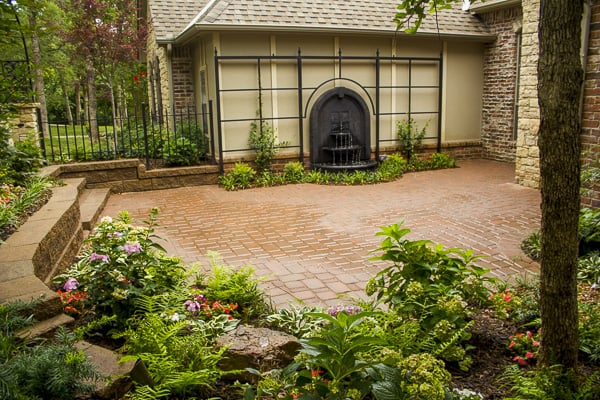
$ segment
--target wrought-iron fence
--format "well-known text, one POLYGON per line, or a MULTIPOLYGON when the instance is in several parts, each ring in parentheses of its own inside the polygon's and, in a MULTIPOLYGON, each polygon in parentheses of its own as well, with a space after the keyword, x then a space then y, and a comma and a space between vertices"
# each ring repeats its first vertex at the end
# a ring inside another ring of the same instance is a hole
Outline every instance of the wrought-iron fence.
POLYGON ((207 110, 198 111, 193 107, 172 112, 164 112, 161 116, 149 113, 144 103, 134 113, 114 119, 110 117, 99 117, 96 124, 90 124, 88 119, 86 124, 67 123, 66 121, 50 122, 48 135, 41 140, 41 147, 45 158, 50 162, 95 161, 128 158, 135 158, 143 160, 148 168, 195 165, 215 162, 211 118, 211 103, 207 110))

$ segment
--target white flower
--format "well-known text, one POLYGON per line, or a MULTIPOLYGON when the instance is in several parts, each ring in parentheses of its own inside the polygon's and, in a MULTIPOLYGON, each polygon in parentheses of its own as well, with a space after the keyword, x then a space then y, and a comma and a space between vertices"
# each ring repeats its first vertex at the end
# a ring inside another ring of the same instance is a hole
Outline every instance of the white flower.
POLYGON ((172 321, 176 322, 180 320, 180 317, 178 313, 175 313, 173 314, 169 317, 172 321))
POLYGON ((102 216, 101 223, 112 223, 113 221, 112 217, 108 216, 104 216, 103 218, 102 216))

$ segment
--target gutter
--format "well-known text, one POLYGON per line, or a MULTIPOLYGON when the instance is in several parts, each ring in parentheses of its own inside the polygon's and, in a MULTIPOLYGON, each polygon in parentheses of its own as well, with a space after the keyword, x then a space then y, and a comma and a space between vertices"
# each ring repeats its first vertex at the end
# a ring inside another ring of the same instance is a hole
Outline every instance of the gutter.
POLYGON ((191 26, 175 37, 168 39, 157 40, 158 44, 183 43, 189 40, 198 32, 222 31, 250 32, 252 31, 274 33, 272 32, 315 34, 323 33, 332 34, 354 34, 358 33, 385 36, 404 37, 433 38, 458 39, 482 42, 487 42, 496 40, 496 35, 487 33, 479 34, 438 33, 434 31, 426 32, 420 30, 415 36, 391 29, 386 30, 376 29, 362 29, 358 28, 354 29, 350 28, 342 29, 338 27, 322 27, 316 28, 312 27, 298 26, 248 25, 244 26, 240 25, 222 24, 204 24, 191 26))

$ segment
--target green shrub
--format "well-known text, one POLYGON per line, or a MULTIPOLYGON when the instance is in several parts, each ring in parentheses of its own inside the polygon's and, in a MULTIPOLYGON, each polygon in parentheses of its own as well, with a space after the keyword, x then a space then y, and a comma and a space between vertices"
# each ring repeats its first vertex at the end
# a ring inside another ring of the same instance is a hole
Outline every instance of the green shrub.
POLYGON ((267 316, 266 319, 270 326, 300 338, 307 337, 314 334, 320 330, 323 325, 323 320, 310 316, 323 311, 320 307, 314 307, 304 306, 300 307, 294 306, 289 306, 291 307, 281 309, 276 313, 267 316))
POLYGON ((397 135, 400 142, 401 148, 407 160, 411 163, 416 155, 415 151, 418 146, 420 146, 427 132, 428 124, 426 124, 420 131, 418 128, 414 119, 410 118, 396 122, 397 135))
POLYGON ((381 173, 381 180, 393 180, 399 178, 406 171, 408 162, 401 155, 397 154, 391 154, 386 156, 384 160, 380 164, 377 169, 377 173, 381 173))
POLYGON ((220 182, 226 190, 232 190, 245 189, 250 187, 254 183, 255 177, 257 173, 251 166, 246 163, 238 162, 231 171, 225 174, 220 177, 220 182))
POLYGON ((274 158, 284 143, 277 144, 277 137, 273 129, 267 121, 260 121, 262 123, 252 122, 249 138, 249 145, 256 153, 255 163, 259 172, 271 170, 272 163, 274 158))
POLYGON ((77 262, 53 280, 63 285, 63 291, 71 293, 85 293, 82 301, 86 308, 102 315, 117 315, 118 325, 124 325, 129 317, 133 316, 139 308, 138 301, 142 296, 150 296, 173 290, 181 290, 185 277, 185 268, 180 259, 166 256, 165 251, 155 241, 154 228, 156 224, 158 209, 153 209, 145 226, 132 226, 128 212, 121 212, 117 218, 104 217, 87 240, 77 262))
POLYGON ((131 327, 125 331, 122 336, 126 338, 126 343, 123 349, 127 352, 127 356, 123 357, 122 361, 133 361, 141 359, 147 368, 153 385, 139 385, 130 398, 134 399, 165 398, 197 398, 202 395, 204 399, 224 373, 216 366, 222 356, 225 348, 218 349, 214 348, 203 332, 197 329, 191 332, 185 330, 188 326, 187 321, 178 321, 152 313, 145 313, 142 318, 136 319, 131 327))
POLYGON ((451 156, 447 154, 443 153, 433 153, 427 163, 429 169, 434 169, 455 168, 456 166, 456 160, 451 156))
POLYGON ((223 261, 219 254, 214 252, 209 252, 211 264, 211 274, 206 274, 202 275, 197 278, 196 285, 202 292, 207 299, 225 304, 234 303, 238 305, 238 311, 246 321, 255 320, 259 317, 263 317, 270 313, 271 307, 263 290, 259 288, 260 279, 255 278, 253 269, 247 266, 238 268, 234 268, 230 266, 223 265, 223 261))
POLYGON ((489 290, 484 283, 493 281, 493 279, 482 276, 489 271, 472 263, 477 259, 470 250, 454 249, 445 249, 440 245, 432 245, 426 240, 412 241, 402 238, 411 231, 402 227, 400 223, 384 227, 376 235, 385 236, 379 249, 383 254, 372 259, 386 261, 394 264, 379 272, 367 284, 367 295, 374 295, 402 319, 413 319, 418 320, 424 332, 430 332, 439 344, 446 344, 439 354, 445 360, 458 362, 461 368, 467 368, 470 360, 460 343, 471 337, 465 330, 469 323, 469 316, 477 306, 488 304, 489 290))
POLYGON ((284 179, 286 182, 293 183, 301 182, 304 177, 304 165, 300 162, 289 162, 284 165, 283 172, 284 179))
POLYGON ((173 166, 185 166, 197 164, 203 156, 200 151, 197 145, 189 139, 184 137, 178 137, 177 139, 173 138, 169 139, 163 148, 163 156, 166 160, 168 165, 173 166))
POLYGON ((541 253, 541 240, 539 231, 535 231, 530 234, 522 241, 520 246, 524 253, 528 256, 535 261, 539 261, 541 253))
POLYGON ((583 256, 593 251, 600 251, 600 209, 581 208, 579 216, 579 239, 580 243, 579 250, 579 255, 583 256))

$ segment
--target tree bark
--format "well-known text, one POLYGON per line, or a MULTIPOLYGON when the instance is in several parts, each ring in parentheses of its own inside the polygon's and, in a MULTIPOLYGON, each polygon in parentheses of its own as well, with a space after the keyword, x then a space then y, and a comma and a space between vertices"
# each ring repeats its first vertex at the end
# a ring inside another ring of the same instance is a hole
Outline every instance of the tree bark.
POLYGON ((37 101, 40 105, 41 115, 41 125, 43 136, 45 138, 49 137, 48 114, 45 94, 40 45, 39 38, 37 34, 37 18, 36 11, 31 10, 29 14, 29 22, 31 30, 32 58, 34 69, 34 83, 37 101))
POLYGON ((61 76, 60 78, 62 93, 63 91, 63 98, 65 106, 67 121, 68 125, 73 125, 73 115, 71 110, 71 106, 68 93, 68 87, 65 81, 64 76, 61 76))
POLYGON ((89 133, 92 140, 96 142, 99 141, 98 119, 97 114, 97 104, 95 80, 95 73, 92 58, 89 54, 86 58, 86 77, 88 101, 88 119, 89 133))
POLYGON ((75 98, 75 120, 77 125, 81 125, 82 123, 82 117, 81 96, 81 85, 80 81, 76 81, 75 84, 74 96, 75 98))
POLYGON ((540 116, 539 138, 541 189, 542 199, 540 296, 541 300, 542 334, 541 361, 546 365, 561 364, 565 369, 577 368, 578 342, 577 286, 578 228, 578 219, 580 207, 580 168, 581 140, 580 105, 583 75, 580 53, 581 45, 581 25, 583 10, 583 0, 540 0, 538 85, 540 116))

